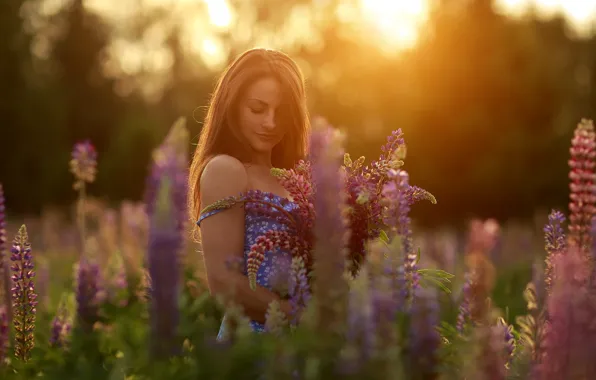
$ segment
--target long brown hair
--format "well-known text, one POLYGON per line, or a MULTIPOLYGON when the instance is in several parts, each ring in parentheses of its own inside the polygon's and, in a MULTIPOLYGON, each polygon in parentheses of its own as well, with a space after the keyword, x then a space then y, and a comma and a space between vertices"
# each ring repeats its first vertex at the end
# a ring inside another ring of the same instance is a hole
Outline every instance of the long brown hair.
POLYGON ((213 93, 190 168, 189 179, 189 212, 194 223, 198 219, 200 211, 200 188, 199 183, 203 170, 210 159, 219 154, 225 154, 235 157, 244 162, 249 159, 247 145, 240 136, 237 126, 236 117, 237 105, 240 97, 250 84, 263 77, 271 76, 277 79, 282 87, 282 93, 289 107, 290 120, 284 121, 288 124, 286 133, 281 142, 275 146, 272 152, 272 166, 280 168, 290 168, 306 155, 308 133, 310 126, 306 102, 304 77, 298 66, 288 55, 276 50, 258 48, 248 50, 237 57, 225 70, 219 79, 213 93))

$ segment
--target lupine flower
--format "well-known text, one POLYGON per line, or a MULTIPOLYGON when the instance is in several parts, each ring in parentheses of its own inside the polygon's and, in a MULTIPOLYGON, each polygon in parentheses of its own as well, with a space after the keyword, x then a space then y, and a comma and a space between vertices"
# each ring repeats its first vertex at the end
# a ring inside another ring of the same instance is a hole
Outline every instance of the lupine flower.
POLYGON ((301 257, 294 257, 292 260, 288 288, 288 295, 290 298, 291 312, 290 319, 290 323, 293 327, 298 324, 299 318, 300 315, 310 300, 311 297, 306 268, 301 257))
POLYGON ((427 379, 431 379, 436 377, 438 373, 438 366, 439 362, 438 351, 441 343, 441 339, 440 335, 436 329, 439 324, 439 313, 436 293, 433 288, 420 288, 415 289, 416 294, 415 301, 412 305, 411 312, 411 321, 409 333, 409 341, 410 359, 412 363, 415 363, 413 371, 417 374, 416 378, 427 379))
POLYGON ((63 303, 58 309, 56 314, 51 324, 50 345, 58 347, 65 347, 67 343, 68 335, 71 329, 71 325, 69 322, 66 308, 63 303))
POLYGON ((72 153, 72 157, 70 163, 70 171, 75 176, 76 180, 74 184, 74 189, 79 190, 86 183, 90 183, 94 182, 96 174, 97 158, 97 153, 95 148, 89 140, 75 143, 72 153))
POLYGON ((156 356, 169 355, 175 352, 179 345, 174 341, 179 320, 178 301, 180 270, 180 257, 184 244, 183 232, 186 224, 187 188, 188 183, 187 164, 188 134, 183 119, 175 123, 164 143, 154 153, 154 161, 151 174, 148 180, 146 195, 147 211, 150 222, 148 257, 149 274, 151 281, 151 313, 152 354, 156 356))
POLYGON ((419 275, 416 268, 417 255, 414 249, 412 239, 411 223, 409 215, 411 201, 407 197, 406 191, 409 187, 408 178, 408 174, 402 170, 390 170, 388 173, 390 180, 383 188, 383 194, 387 207, 384 217, 384 221, 387 225, 392 227, 393 231, 400 237, 402 244, 402 249, 404 261, 404 269, 408 285, 408 299, 412 298, 419 281, 419 275))
POLYGON ((545 274, 545 283, 547 291, 550 289, 552 280, 551 278, 552 270, 552 260, 553 256, 562 253, 566 248, 565 234, 561 225, 565 222, 565 216, 560 211, 552 210, 548 217, 548 224, 544 227, 545 241, 545 248, 547 255, 545 262, 546 263, 545 274))
POLYGON ((9 345, 9 338, 10 340, 9 332, 10 332, 9 328, 9 324, 8 313, 5 305, 0 305, 0 368, 1 368, 7 356, 9 345))
POLYGON ((347 222, 344 212, 345 198, 345 193, 343 189, 343 173, 340 169, 342 155, 343 135, 334 130, 323 121, 319 121, 314 124, 315 128, 311 136, 312 179, 315 185, 315 193, 314 202, 316 218, 314 228, 314 239, 313 256, 315 267, 314 287, 317 293, 316 299, 318 322, 317 331, 327 331, 338 319, 338 301, 344 294, 343 290, 345 283, 343 275, 348 235, 347 222))
POLYGON ((88 332, 92 329, 94 324, 98 321, 99 315, 99 308, 101 300, 101 290, 100 269, 97 263, 89 261, 87 257, 83 257, 77 266, 76 289, 77 313, 77 317, 79 325, 84 330, 88 332))
POLYGON ((462 288, 462 298, 460 302, 459 311, 456 322, 456 328, 460 334, 464 333, 465 327, 469 323, 470 319, 470 313, 471 289, 471 275, 467 271, 465 278, 462 288))
POLYGON ((596 364, 594 360, 594 351, 596 347, 596 327, 593 323, 596 319, 596 309, 593 296, 586 285, 586 280, 589 275, 589 270, 584 252, 578 247, 572 245, 566 254, 556 256, 553 262, 554 273, 551 294, 548 299, 548 323, 545 328, 541 349, 540 362, 537 369, 541 380, 562 379, 587 379, 592 377, 596 370, 596 364))
POLYGON ((10 300, 11 288, 10 273, 8 269, 9 265, 6 248, 7 239, 6 232, 5 199, 2 185, 0 182, 0 277, 0 281, 2 281, 2 288, 3 290, 0 295, 4 294, 4 299, 0 298, 0 305, 4 304, 9 322, 12 318, 12 306, 10 300))
POLYGON ((16 357, 24 361, 28 360, 34 345, 34 333, 36 314, 37 296, 35 292, 33 277, 35 276, 34 267, 31 251, 31 247, 25 225, 22 225, 14 239, 11 251, 12 271, 12 303, 14 314, 13 323, 15 330, 15 353, 16 357))
POLYGON ((284 313, 281 309, 280 303, 277 301, 272 301, 269 305, 266 313, 265 330, 268 332, 278 336, 282 334, 283 330, 287 325, 288 321, 284 313))
POLYGON ((574 132, 574 136, 571 143, 569 164, 570 170, 569 174, 570 184, 570 201, 569 206, 570 214, 569 218, 570 220, 569 231, 571 240, 583 249, 589 249, 591 245, 591 241, 590 232, 592 220, 596 211, 596 172, 595 174, 596 163, 594 160, 596 157, 596 135, 592 121, 583 119, 578 125, 574 132))
POLYGON ((370 274, 367 266, 363 266, 356 278, 352 281, 349 292, 348 299, 346 339, 346 345, 342 357, 341 365, 342 373, 349 373, 355 371, 368 360, 372 359, 375 353, 377 336, 375 318, 375 312, 373 302, 370 274))
POLYGON ((497 323, 497 327, 501 329, 503 337, 505 344, 505 350, 508 363, 511 359, 515 350, 516 343, 512 331, 513 331, 513 327, 507 324, 503 318, 499 318, 497 323))
POLYGON ((506 343, 504 337, 502 326, 485 324, 476 330, 475 342, 478 347, 478 356, 473 359, 471 364, 475 370, 474 376, 468 377, 475 380, 505 380, 507 375, 507 360, 508 362, 506 343))

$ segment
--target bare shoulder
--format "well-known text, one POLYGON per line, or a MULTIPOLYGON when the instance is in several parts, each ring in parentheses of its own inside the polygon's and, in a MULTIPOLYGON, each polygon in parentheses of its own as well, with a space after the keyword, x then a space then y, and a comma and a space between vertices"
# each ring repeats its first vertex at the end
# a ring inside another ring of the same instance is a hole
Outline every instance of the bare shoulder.
POLYGON ((201 203, 208 204, 229 196, 235 196, 247 189, 248 179, 245 167, 238 159, 228 155, 219 155, 212 158, 205 167, 200 179, 200 183, 201 203))

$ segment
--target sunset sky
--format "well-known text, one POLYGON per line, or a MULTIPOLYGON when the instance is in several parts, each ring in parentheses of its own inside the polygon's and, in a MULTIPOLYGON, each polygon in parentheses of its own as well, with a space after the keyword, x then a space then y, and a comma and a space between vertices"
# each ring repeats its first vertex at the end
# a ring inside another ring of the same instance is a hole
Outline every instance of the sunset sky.
MULTIPOLYGON (((183 44, 190 50, 200 55, 207 64, 216 68, 224 61, 225 53, 213 32, 236 24, 235 16, 227 5, 227 0, 85 0, 85 5, 104 15, 117 31, 119 27, 126 27, 138 13, 139 4, 144 9, 155 7, 166 7, 169 17, 182 27, 183 35, 183 44), (208 19, 204 19, 204 11, 204 5, 208 10, 208 19)), ((353 22, 368 35, 372 35, 380 48, 391 51, 397 51, 411 46, 416 43, 418 32, 425 22, 429 8, 428 0, 357 0, 358 7, 347 5, 341 6, 336 10, 338 17, 353 22)), ((113 60, 112 65, 117 72, 134 73, 141 69, 157 72, 165 72, 171 64, 171 58, 168 51, 164 47, 165 31, 154 28, 144 35, 144 40, 132 42, 122 39, 115 38, 110 47, 109 55, 113 60)), ((596 19, 596 0, 496 0, 498 10, 511 15, 522 15, 529 5, 534 4, 539 12, 547 17, 557 12, 561 12, 570 20, 577 33, 587 33, 592 29, 596 19)), ((284 23, 284 28, 291 31, 301 32, 309 30, 310 20, 308 16, 296 15, 284 23)), ((66 0, 44 0, 42 13, 53 14, 66 0)), ((277 41, 265 40, 257 40, 258 46, 275 45, 277 41)), ((313 1, 314 6, 325 4, 324 0, 313 1)), ((243 30, 240 35, 249 35, 251 30, 243 30)), ((355 0, 345 0, 353 4, 355 0)))

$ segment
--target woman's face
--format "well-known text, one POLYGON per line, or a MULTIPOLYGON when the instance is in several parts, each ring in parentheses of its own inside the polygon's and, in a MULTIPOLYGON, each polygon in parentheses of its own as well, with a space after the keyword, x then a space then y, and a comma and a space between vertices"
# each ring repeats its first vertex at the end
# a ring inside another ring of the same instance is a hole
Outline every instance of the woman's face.
POLYGON ((264 77, 252 83, 239 101, 238 120, 241 133, 253 150, 257 153, 268 153, 283 139, 285 132, 285 126, 279 121, 283 120, 281 113, 282 107, 280 106, 282 100, 281 85, 275 78, 269 77, 264 77))

